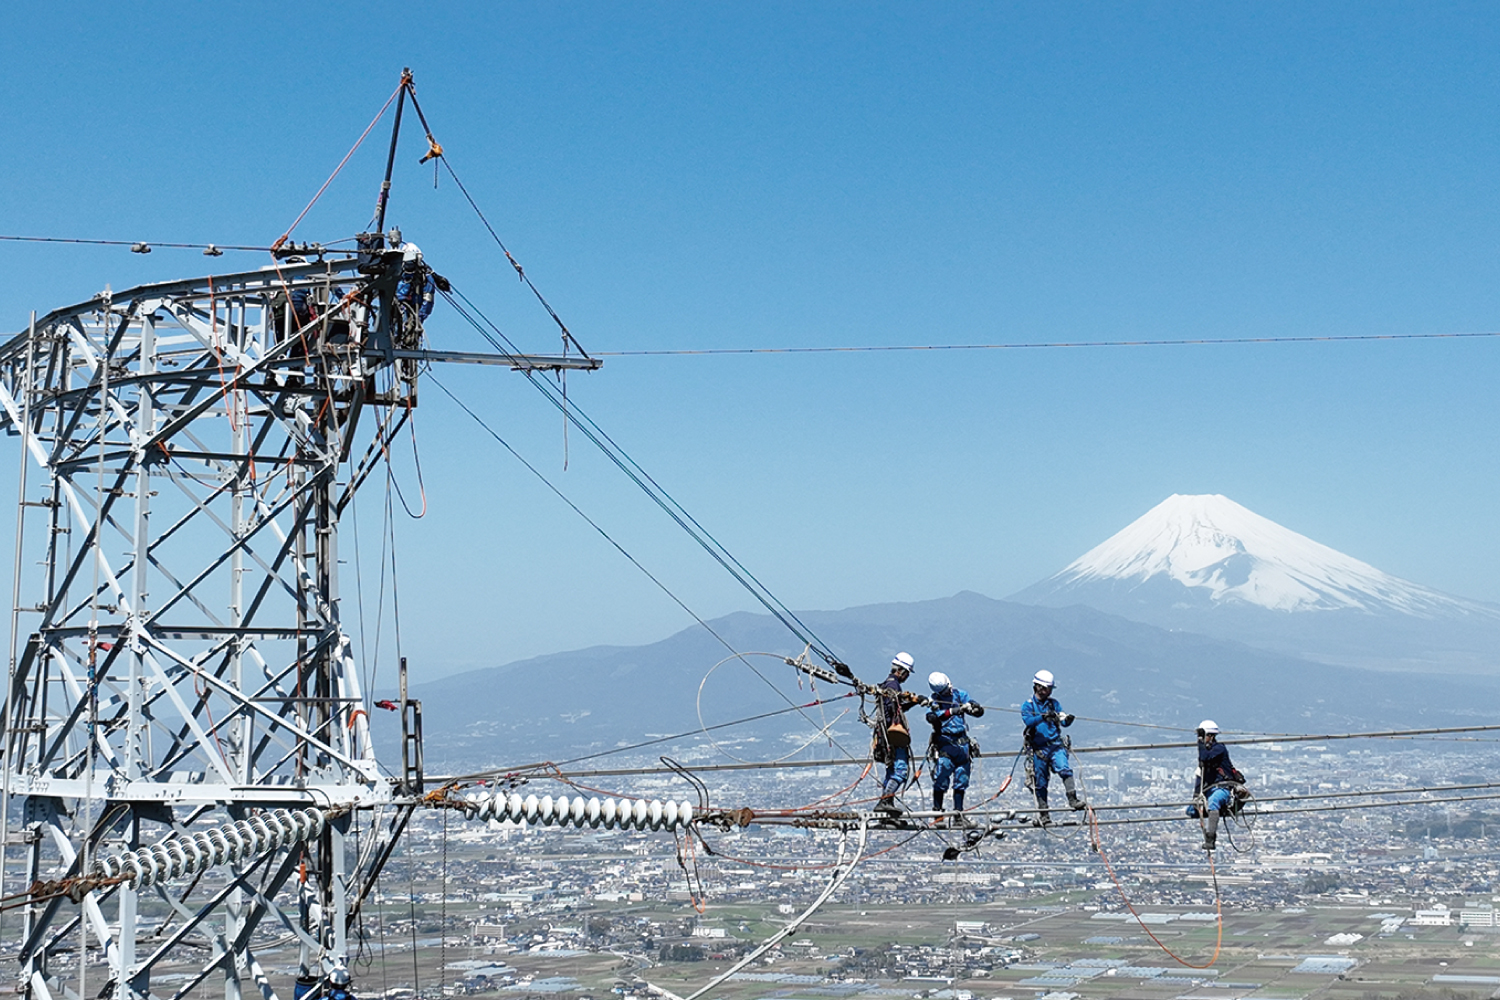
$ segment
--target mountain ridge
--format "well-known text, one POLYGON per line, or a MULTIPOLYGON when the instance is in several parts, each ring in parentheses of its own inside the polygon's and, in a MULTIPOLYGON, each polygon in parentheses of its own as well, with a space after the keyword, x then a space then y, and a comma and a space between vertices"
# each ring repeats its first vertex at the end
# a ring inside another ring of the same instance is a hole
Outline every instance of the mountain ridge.
MULTIPOLYGON (((1020 724, 1013 711, 1030 692, 1030 674, 1045 667, 1058 675, 1062 703, 1080 716, 1189 728, 1206 715, 1241 731, 1257 727, 1270 731, 1405 727, 1418 718, 1445 725, 1495 700, 1493 685, 1461 682, 1465 696, 1427 705, 1424 677, 1369 686, 1366 672, 1311 662, 1196 633, 1172 632, 1083 606, 1052 608, 995 600, 971 591, 945 598, 864 606, 832 612, 798 613, 865 681, 878 682, 896 650, 910 651, 917 659, 913 688, 924 691, 927 672, 942 669, 979 701, 992 707, 978 733, 988 750, 1005 753, 1020 742, 1020 724)), ((864 754, 869 739, 853 698, 794 712, 752 670, 731 660, 715 638, 696 625, 643 647, 600 646, 537 657, 429 681, 413 687, 428 716, 429 766, 471 770, 608 753, 651 734, 689 734, 684 740, 651 750, 677 754, 681 746, 708 745, 696 728, 769 711, 782 713, 754 726, 713 731, 714 741, 758 760, 793 751, 826 725, 837 745, 817 740, 825 755, 864 754)), ((845 692, 823 684, 809 690, 780 659, 802 649, 771 616, 739 612, 708 623, 737 649, 768 651, 750 656, 758 671, 803 705, 845 692)))
POLYGON ((1258 515, 1222 495, 1172 495, 1057 573, 1010 596, 1015 602, 1052 607, 1080 604, 1164 628, 1188 630, 1330 664, 1389 670, 1488 673, 1495 669, 1500 648, 1500 607, 1451 595, 1391 575, 1258 515))

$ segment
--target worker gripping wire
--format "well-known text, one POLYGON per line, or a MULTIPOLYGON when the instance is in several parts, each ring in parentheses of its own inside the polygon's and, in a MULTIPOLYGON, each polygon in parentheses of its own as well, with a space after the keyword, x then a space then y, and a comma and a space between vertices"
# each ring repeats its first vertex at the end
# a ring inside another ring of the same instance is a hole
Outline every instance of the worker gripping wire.
POLYGON ((1227 747, 1217 741, 1221 729, 1213 719, 1204 719, 1197 728, 1198 746, 1198 771, 1195 781, 1193 803, 1188 809, 1188 816, 1199 819, 1204 833, 1204 850, 1212 852, 1215 848, 1220 816, 1238 816, 1242 812, 1245 802, 1251 798, 1244 775, 1231 763, 1227 747))
MULTIPOLYGON (((960 828, 967 823, 964 813, 966 793, 971 781, 971 771, 978 756, 978 746, 969 732, 967 718, 983 716, 985 708, 970 699, 967 692, 956 687, 946 673, 935 671, 927 676, 932 701, 925 717, 931 728, 927 752, 932 767, 933 783, 932 809, 939 813, 944 811, 946 794, 951 785, 953 793, 953 825, 960 828)), ((947 825, 946 818, 941 816, 934 823, 939 827, 947 825)))
POLYGON ((1075 716, 1063 712, 1053 694, 1056 684, 1054 676, 1049 670, 1038 670, 1033 679, 1033 697, 1021 706, 1022 719, 1025 724, 1025 744, 1029 754, 1028 787, 1034 794, 1037 806, 1036 825, 1045 827, 1051 823, 1048 798, 1049 775, 1055 773, 1062 777, 1070 808, 1078 811, 1086 807, 1078 794, 1069 755, 1071 741, 1061 730, 1072 725, 1075 716))
MULTIPOLYGON (((871 760, 886 766, 876 809, 884 814, 887 824, 897 824, 902 810, 896 803, 897 797, 917 780, 919 773, 912 766, 910 728, 904 713, 919 705, 929 709, 928 721, 936 727, 946 727, 954 731, 943 737, 944 745, 938 749, 946 754, 946 743, 953 743, 952 755, 962 758, 964 768, 977 752, 971 745, 962 717, 983 715, 983 707, 963 696, 958 702, 947 676, 935 671, 928 680, 931 686, 940 678, 943 683, 933 698, 903 689, 914 667, 914 658, 908 652, 900 652, 892 659, 889 676, 877 686, 857 679, 847 665, 837 661, 831 670, 811 662, 810 654, 815 651, 810 644, 797 659, 786 658, 789 665, 816 680, 850 685, 862 696, 860 719, 872 728, 871 760), (874 712, 865 711, 863 696, 872 697, 874 712), (957 753, 962 738, 962 754, 957 753)), ((961 813, 963 806, 962 789, 955 785, 955 806, 961 813)), ((961 785, 967 787, 967 770, 961 785)))

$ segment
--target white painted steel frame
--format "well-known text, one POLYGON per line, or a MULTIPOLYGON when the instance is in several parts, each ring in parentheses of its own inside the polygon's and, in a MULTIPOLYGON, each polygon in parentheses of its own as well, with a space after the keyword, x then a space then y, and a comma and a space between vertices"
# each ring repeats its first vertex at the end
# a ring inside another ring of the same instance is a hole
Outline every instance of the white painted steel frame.
MULTIPOLYGON (((237 274, 144 286, 54 311, 0 348, 0 426, 20 437, 24 452, 17 534, 17 583, 4 736, 5 809, 22 827, 25 883, 88 872, 88 857, 244 818, 259 809, 339 806, 371 810, 407 793, 377 765, 360 677, 339 614, 338 517, 416 406, 418 360, 500 363, 519 369, 599 366, 588 359, 428 353, 415 320, 394 301, 401 254, 388 251, 361 274, 353 260, 289 264, 237 274)), ((196 899, 193 885, 100 886, 77 903, 61 898, 30 902, 6 915, 2 940, 17 944, 17 987, 38 1000, 76 996, 82 977, 75 950, 86 925, 90 949, 102 949, 113 997, 184 997, 217 974, 230 1000, 250 991, 276 996, 252 949, 257 930, 275 924, 297 940, 304 972, 317 976, 348 959, 348 922, 367 883, 346 844, 353 813, 339 810, 316 840, 282 847, 233 864, 226 884, 196 899), (168 960, 180 971, 188 937, 209 950, 194 972, 164 991, 152 987, 152 972, 168 960), (163 924, 145 945, 137 929, 144 894, 163 924), (278 896, 295 875, 299 885, 291 900, 278 896)))

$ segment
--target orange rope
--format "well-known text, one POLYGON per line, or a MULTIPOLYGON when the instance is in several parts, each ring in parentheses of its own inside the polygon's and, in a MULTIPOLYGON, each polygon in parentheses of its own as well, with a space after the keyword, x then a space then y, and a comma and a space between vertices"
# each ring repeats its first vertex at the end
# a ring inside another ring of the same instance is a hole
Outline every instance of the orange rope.
POLYGON ((869 775, 873 766, 873 761, 867 761, 861 774, 850 784, 841 790, 817 800, 805 806, 795 807, 784 812, 793 813, 812 810, 834 799, 851 792, 865 777, 869 775))
POLYGON ((644 797, 583 785, 566 777, 557 765, 549 761, 544 763, 540 768, 545 772, 550 772, 548 776, 569 787, 602 795, 633 801, 643 800, 644 797))
POLYGON ((1221 951, 1223 926, 1222 911, 1222 902, 1217 883, 1213 852, 1208 852, 1211 874, 1214 878, 1217 934, 1214 952, 1206 964, 1195 964, 1180 957, 1170 950, 1151 930, 1144 922, 1128 898, 1099 840, 1097 817, 1092 807, 1087 809, 1090 826, 1091 845, 1103 861, 1114 884, 1126 906, 1139 925, 1157 946, 1177 963, 1188 968, 1201 970, 1211 968, 1216 962, 1221 951))

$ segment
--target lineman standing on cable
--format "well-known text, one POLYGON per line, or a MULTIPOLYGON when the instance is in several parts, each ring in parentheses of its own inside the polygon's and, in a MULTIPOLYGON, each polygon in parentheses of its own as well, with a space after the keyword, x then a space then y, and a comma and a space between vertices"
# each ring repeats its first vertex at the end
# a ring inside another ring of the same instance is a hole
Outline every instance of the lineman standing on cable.
POLYGON ((1049 774, 1055 773, 1062 777, 1069 805, 1075 810, 1085 808, 1085 803, 1077 794, 1062 727, 1072 726, 1074 715, 1061 712, 1058 701, 1052 697, 1055 681, 1053 673, 1040 669, 1033 677, 1033 697, 1021 705, 1021 714, 1025 729, 1026 745, 1032 756, 1035 793, 1038 807, 1037 824, 1044 826, 1051 823, 1048 801, 1049 774))
POLYGON ((1187 816, 1203 820, 1204 850, 1213 851, 1216 846, 1216 833, 1221 815, 1228 815, 1237 810, 1240 800, 1248 795, 1243 774, 1232 765, 1226 746, 1218 742, 1219 726, 1213 719, 1204 719, 1197 729, 1199 766, 1194 789, 1194 803, 1188 807, 1187 816))
POLYGON ((877 808, 892 814, 900 812, 894 798, 907 782, 910 772, 910 733, 904 712, 917 701, 916 696, 903 690, 902 685, 908 678, 914 665, 914 659, 909 653, 899 652, 891 662, 891 673, 877 688, 875 734, 877 758, 884 760, 886 767, 881 794, 877 808))
MULTIPOLYGON (((984 708, 969 699, 967 692, 955 688, 947 675, 941 672, 932 672, 927 680, 932 693, 927 719, 932 726, 931 748, 935 756, 933 783, 933 810, 943 812, 946 792, 951 781, 954 811, 959 814, 954 825, 963 825, 964 798, 970 779, 971 755, 966 716, 983 716, 984 708)), ((944 825, 940 817, 936 825, 944 825)))

